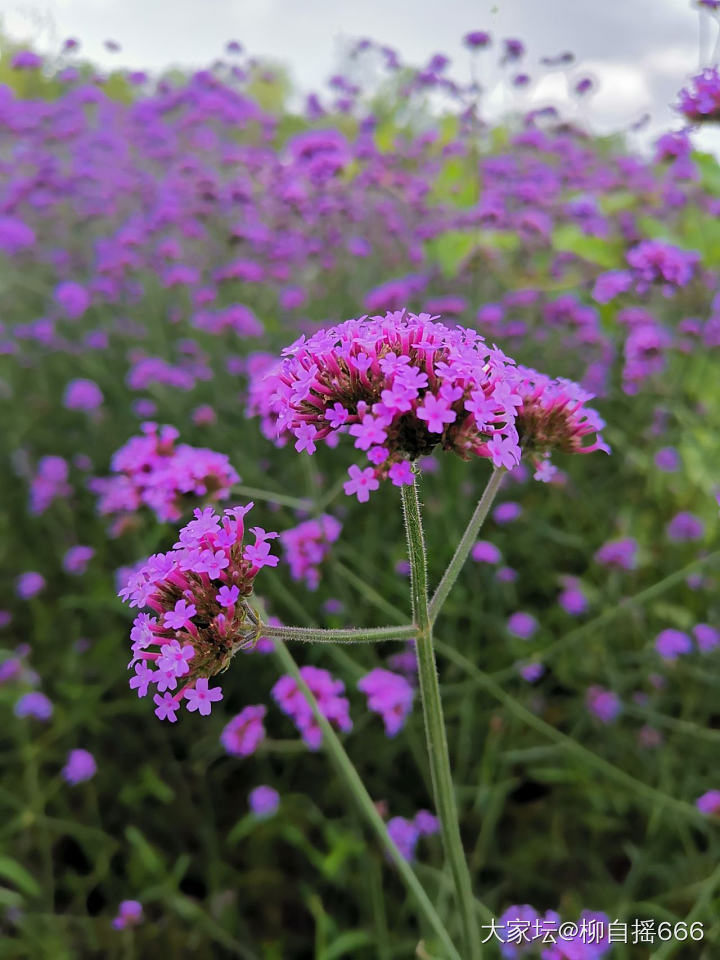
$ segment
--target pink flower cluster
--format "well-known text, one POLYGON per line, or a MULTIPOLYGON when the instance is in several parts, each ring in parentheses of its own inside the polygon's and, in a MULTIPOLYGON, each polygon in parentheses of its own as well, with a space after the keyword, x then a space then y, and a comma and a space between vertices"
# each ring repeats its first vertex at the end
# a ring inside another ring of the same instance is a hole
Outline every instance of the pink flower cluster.
POLYGON ((359 690, 367 695, 369 709, 381 716, 388 736, 393 737, 401 730, 408 715, 411 711, 414 697, 414 689, 404 676, 382 668, 376 668, 360 679, 357 685, 359 690))
POLYGON ((42 514, 56 498, 62 498, 68 496, 72 489, 68 483, 69 469, 67 461, 63 457, 50 455, 42 458, 38 463, 36 473, 30 483, 30 513, 37 515, 42 514))
POLYGON ((387 829, 389 834, 399 851, 406 860, 411 861, 415 860, 415 852, 417 844, 421 836, 431 836, 439 833, 440 827, 438 819, 433 814, 426 810, 419 810, 412 820, 399 816, 392 817, 387 823, 387 829))
POLYGON ((324 514, 281 532, 280 539, 292 578, 297 581, 304 580, 309 590, 316 590, 319 583, 320 565, 329 553, 330 545, 338 539, 343 525, 330 514, 324 514))
MULTIPOLYGON (((605 424, 597 412, 585 404, 594 396, 572 381, 562 378, 554 379, 529 368, 519 366, 514 372, 514 387, 521 400, 517 413, 516 424, 521 448, 535 463, 534 479, 548 482, 555 476, 556 468, 548 461, 552 450, 568 453, 588 453, 599 450, 609 453, 610 449, 604 441, 600 432, 605 424), (589 437, 591 443, 583 442, 589 437)), ((512 467, 508 460, 505 466, 512 467)))
POLYGON ((554 381, 527 368, 515 369, 514 361, 470 328, 444 326, 427 314, 414 315, 400 311, 380 317, 354 319, 298 340, 283 351, 284 359, 268 371, 262 364, 250 389, 250 410, 263 418, 263 427, 281 441, 294 436, 296 450, 313 454, 321 441, 334 446, 342 433, 354 437, 354 446, 366 453, 371 467, 351 466, 345 492, 365 502, 384 476, 396 486, 413 483, 412 462, 440 447, 467 459, 476 456, 490 459, 496 467, 512 468, 519 463, 522 450, 527 448, 541 463, 538 471, 541 479, 549 479, 545 459, 550 446, 571 452, 607 449, 599 436, 589 447, 581 447, 581 438, 601 428, 602 420, 583 405, 590 396, 569 381, 554 381))
POLYGON ((270 540, 277 536, 258 527, 250 528, 256 542, 250 545, 244 543, 245 530, 244 517, 252 507, 253 503, 228 509, 219 517, 211 508, 195 509, 194 519, 181 529, 178 541, 170 552, 152 555, 130 578, 118 595, 132 607, 149 607, 155 614, 139 613, 130 632, 133 656, 129 666, 136 669, 129 685, 143 698, 153 684, 158 692, 154 697, 157 717, 174 722, 182 700, 186 699, 188 711, 209 715, 212 702, 222 699, 221 688, 208 688, 208 679, 226 668, 237 650, 256 641, 259 630, 258 618, 244 599, 251 594, 255 577, 262 567, 277 565, 279 559, 270 553, 270 540))
MULTIPOLYGON (((349 701, 343 696, 345 689, 344 683, 336 679, 326 670, 307 664, 299 670, 303 679, 315 697, 323 715, 340 730, 346 732, 352 729, 352 722, 349 712, 349 701)), ((273 698, 283 712, 292 719, 309 749, 318 750, 322 744, 322 731, 307 700, 292 676, 284 675, 277 681, 272 690, 273 698)))
POLYGON ((263 721, 267 711, 265 705, 249 705, 229 721, 221 733, 220 740, 227 753, 233 756, 245 757, 255 752, 260 743, 264 740, 266 733, 263 721))
POLYGON ((185 506, 192 498, 204 498, 214 501, 226 499, 230 493, 230 488, 240 480, 227 456, 208 449, 175 443, 180 433, 173 427, 147 422, 142 425, 143 434, 132 438, 113 455, 111 469, 115 475, 108 478, 95 478, 90 484, 92 491, 99 495, 98 510, 103 515, 119 515, 113 531, 120 532, 128 516, 144 505, 152 509, 160 521, 175 521, 181 518, 185 506))

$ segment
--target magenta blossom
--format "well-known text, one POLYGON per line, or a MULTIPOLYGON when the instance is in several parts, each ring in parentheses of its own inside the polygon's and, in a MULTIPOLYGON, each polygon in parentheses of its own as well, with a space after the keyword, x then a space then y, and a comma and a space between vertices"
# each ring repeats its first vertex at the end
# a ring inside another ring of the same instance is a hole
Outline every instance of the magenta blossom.
POLYGON ((250 793, 248 799, 251 812, 257 817, 261 819, 265 819, 272 816, 277 812, 280 802, 280 797, 277 791, 271 787, 264 784, 253 789, 250 793))
POLYGON ((713 789, 700 796, 696 801, 696 805, 699 811, 707 816, 720 817, 720 790, 713 789))
POLYGON ((229 721, 221 733, 220 740, 227 753, 233 756, 247 757, 254 752, 265 737, 265 729, 263 721, 267 711, 264 705, 252 705, 246 707, 238 714, 229 721))
POLYGON ((606 689, 600 686, 594 685, 587 690, 586 697, 586 704, 589 711, 604 724, 610 724, 616 719, 622 708, 621 701, 615 692, 606 689))
POLYGON ((70 751, 68 755, 66 764, 61 772, 63 777, 69 784, 74 785, 91 779, 95 774, 97 769, 95 759, 89 751, 79 748, 70 751))
POLYGON ((117 916, 113 919, 112 924, 113 928, 117 930, 121 930, 139 925, 142 921, 143 917, 143 908, 141 903, 136 900, 125 900, 120 903, 117 916))
POLYGON ((359 680, 357 686, 368 697, 368 708, 382 717, 388 737, 394 737, 403 727, 406 719, 411 710, 414 697, 414 689, 403 675, 380 668, 376 668, 359 680))
POLYGON ((298 340, 284 351, 284 360, 268 370, 263 363, 250 386, 250 409, 262 416, 264 432, 282 444, 294 436, 296 449, 312 454, 320 443, 334 445, 339 435, 350 434, 357 449, 366 453, 371 467, 352 466, 345 491, 364 503, 387 475, 398 486, 414 480, 408 464, 441 448, 465 458, 489 458, 496 467, 514 468, 525 450, 539 463, 546 460, 552 448, 574 453, 606 448, 599 435, 587 446, 582 440, 602 428, 601 418, 583 404, 591 397, 569 381, 553 380, 527 368, 515 368, 514 361, 469 328, 444 326, 425 314, 417 316, 400 312, 348 321, 298 340))
POLYGON ((181 529, 178 541, 169 553, 154 555, 132 574, 118 595, 132 607, 149 607, 152 613, 138 613, 131 631, 133 657, 129 666, 136 669, 129 685, 143 698, 153 684, 159 692, 153 696, 159 718, 174 722, 182 700, 186 701, 187 710, 208 716, 212 703, 223 698, 220 688, 208 688, 208 679, 225 669, 236 652, 258 639, 259 625, 257 616, 245 599, 251 594, 255 578, 262 567, 277 565, 278 559, 270 553, 270 541, 278 535, 256 527, 250 529, 255 544, 245 544, 245 516, 253 505, 226 510, 221 517, 210 508, 195 510, 194 519, 181 529), (226 603, 232 596, 236 599, 229 607, 226 603))
MULTIPOLYGON (((334 678, 328 671, 311 665, 301 667, 301 676, 314 695, 321 711, 328 721, 342 731, 347 732, 352 729, 348 700, 343 696, 345 688, 343 682, 334 678)), ((318 750, 322 743, 322 731, 307 700, 292 676, 284 675, 275 684, 272 690, 273 698, 283 712, 292 719, 309 749, 318 750)))
POLYGON ((660 631, 655 640, 655 648, 662 658, 669 661, 673 661, 682 655, 688 654, 692 652, 693 646, 691 637, 683 631, 671 628, 660 631))

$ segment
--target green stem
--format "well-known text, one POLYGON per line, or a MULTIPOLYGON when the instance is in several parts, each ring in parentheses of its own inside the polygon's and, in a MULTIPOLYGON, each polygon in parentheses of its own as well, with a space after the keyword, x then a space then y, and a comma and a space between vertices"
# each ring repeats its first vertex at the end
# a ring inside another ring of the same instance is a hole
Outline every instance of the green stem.
POLYGON ((276 626, 261 622, 259 636, 280 638, 284 640, 295 640, 307 642, 332 643, 377 642, 388 640, 402 640, 414 637, 417 632, 417 627, 413 624, 372 628, 325 629, 312 627, 286 626, 282 625, 276 626))
POLYGON ((691 804, 643 782, 589 749, 538 716, 518 701, 489 675, 485 673, 450 645, 438 643, 438 647, 441 653, 475 679, 479 685, 510 710, 517 718, 549 739, 560 745, 599 772, 637 794, 656 803, 674 815, 679 815, 697 824, 703 823, 703 815, 691 804))
POLYGON ((408 862, 404 858, 388 833, 386 826, 373 801, 336 733, 322 712, 314 695, 305 682, 298 666, 282 639, 276 638, 275 653, 283 669, 292 676, 311 707, 314 715, 323 733, 323 744, 339 775, 345 782, 359 808, 397 868, 401 878, 416 901, 418 907, 444 947, 450 960, 462 960, 427 894, 408 862))
POLYGON ((495 468, 456 549, 454 554, 429 604, 430 621, 434 623, 462 568, 467 559, 476 540, 479 531, 490 509, 505 473, 504 467, 495 468))
POLYGON ((436 811, 440 820, 444 847, 450 866, 462 925, 465 949, 464 960, 479 960, 481 950, 470 875, 462 844, 454 791, 433 642, 433 633, 427 593, 427 570, 425 546, 418 493, 419 476, 416 483, 401 486, 403 510, 411 571, 411 595, 414 620, 418 628, 416 643, 419 682, 436 811))

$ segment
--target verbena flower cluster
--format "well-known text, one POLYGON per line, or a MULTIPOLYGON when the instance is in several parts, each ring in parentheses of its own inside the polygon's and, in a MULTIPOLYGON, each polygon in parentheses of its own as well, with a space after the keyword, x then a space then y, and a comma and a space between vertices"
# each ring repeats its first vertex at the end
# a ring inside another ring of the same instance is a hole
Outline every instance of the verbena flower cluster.
POLYGON ((343 525, 334 517, 328 514, 324 514, 316 518, 312 518, 299 524, 295 527, 285 529, 280 535, 280 539, 292 578, 297 581, 304 581, 307 587, 312 590, 317 589, 320 579, 320 567, 328 555, 331 544, 338 540, 343 525))
POLYGON ((223 697, 219 687, 209 688, 208 679, 225 669, 238 649, 257 641, 260 623, 246 599, 251 593, 256 575, 265 566, 277 566, 278 558, 270 553, 270 541, 278 535, 258 527, 249 528, 255 543, 245 543, 245 518, 252 505, 227 509, 219 516, 212 508, 196 509, 192 520, 180 530, 179 538, 171 551, 153 555, 133 574, 118 595, 132 607, 149 607, 152 613, 138 613, 131 631, 133 657, 129 665, 136 670, 129 684, 142 698, 153 688, 156 716, 174 722, 183 699, 189 711, 209 715, 213 703, 223 697))
POLYGON ((129 517, 143 505, 150 508, 160 521, 177 521, 190 503, 199 500, 219 501, 228 498, 231 486, 240 480, 226 455, 204 448, 196 448, 184 443, 175 444, 180 434, 176 428, 147 422, 142 425, 143 434, 132 438, 113 455, 111 466, 114 476, 91 480, 91 489, 99 495, 98 510, 101 514, 115 516, 114 532, 120 532, 129 517))
MULTIPOLYGON (((345 686, 342 681, 333 677, 327 670, 310 665, 306 665, 300 669, 302 678, 317 700, 320 710, 329 722, 341 731, 348 732, 353 726, 349 711, 349 702, 344 695, 345 686)), ((316 750, 320 748, 323 738, 322 731, 304 694, 293 677, 285 674, 277 681, 272 690, 272 697, 280 708, 294 723, 309 749, 316 750)))
POLYGON ((599 433, 604 423, 596 412, 584 405, 592 396, 568 380, 554 380, 526 367, 519 367, 496 346, 489 346, 475 330, 461 327, 450 328, 426 314, 416 315, 398 311, 386 315, 348 321, 299 340, 283 351, 284 359, 269 371, 259 371, 251 388, 251 409, 262 416, 266 431, 276 438, 295 437, 295 449, 312 455, 321 441, 333 445, 342 433, 352 436, 356 448, 366 453, 370 467, 351 466, 345 492, 364 503, 385 476, 396 486, 413 483, 412 462, 440 448, 465 458, 487 457, 497 467, 514 468, 525 450, 536 461, 538 479, 551 479, 552 469, 547 458, 552 449, 578 453, 607 448, 599 433), (588 435, 593 442, 582 445, 588 435))
POLYGON ((708 67, 692 78, 690 85, 680 91, 678 109, 687 119, 694 123, 702 123, 720 120, 720 72, 716 66, 708 67))

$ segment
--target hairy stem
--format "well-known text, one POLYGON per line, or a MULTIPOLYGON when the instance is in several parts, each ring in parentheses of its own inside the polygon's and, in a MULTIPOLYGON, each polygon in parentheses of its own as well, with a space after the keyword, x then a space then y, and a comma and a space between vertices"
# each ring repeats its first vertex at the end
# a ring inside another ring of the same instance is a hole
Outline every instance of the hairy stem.
POLYGON ((388 640, 404 640, 414 637, 418 631, 414 624, 371 628, 323 629, 314 627, 276 626, 266 623, 261 623, 259 636, 276 637, 285 640, 295 640, 307 642, 332 643, 378 642, 388 640))
POLYGON ((415 900, 419 910, 442 944, 450 960, 462 960, 426 892, 409 864, 404 858, 388 833, 386 826, 373 801, 335 731, 322 712, 312 692, 304 681, 298 665, 280 637, 275 640, 276 655, 283 669, 292 676, 311 707, 314 715, 323 732, 323 744, 339 775, 343 779, 361 812, 379 839, 381 844, 397 868, 402 880, 415 900))
POLYGON ((429 604, 430 622, 434 623, 458 576, 471 551, 478 534, 494 500, 505 472, 504 467, 495 468, 468 524, 460 540, 453 556, 429 604))
POLYGON ((464 939, 464 960, 479 960, 481 951, 471 880, 460 833, 443 713, 439 682, 434 652, 432 624, 428 601, 426 553, 416 478, 415 484, 401 486, 404 518, 411 572, 411 595, 414 620, 418 628, 416 643, 419 682, 436 810, 441 824, 443 843, 453 879, 464 939))

